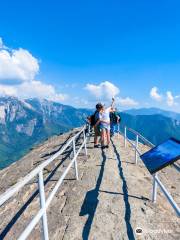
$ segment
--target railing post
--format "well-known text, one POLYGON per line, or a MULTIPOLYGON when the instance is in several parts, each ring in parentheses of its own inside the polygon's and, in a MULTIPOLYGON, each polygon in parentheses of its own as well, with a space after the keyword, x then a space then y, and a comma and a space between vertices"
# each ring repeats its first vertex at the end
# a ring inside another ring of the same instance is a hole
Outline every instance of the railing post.
POLYGON ((48 231, 47 217, 46 208, 45 196, 44 185, 43 174, 43 170, 41 170, 38 175, 38 181, 39 189, 40 199, 40 203, 41 209, 44 209, 44 212, 42 218, 43 234, 43 239, 45 240, 49 240, 48 231))
POLYGON ((127 132, 127 128, 125 126, 124 133, 124 146, 126 149, 126 142, 127 132))
POLYGON ((89 122, 88 127, 88 134, 85 136, 89 137, 87 139, 88 143, 90 141, 91 133, 91 126, 89 122))
POLYGON ((157 193, 157 185, 156 178, 157 174, 156 172, 153 176, 153 188, 152 199, 153 203, 156 203, 157 193))
POLYGON ((79 179, 78 174, 77 160, 76 157, 76 150, 75 141, 75 137, 73 140, 73 159, 75 156, 74 165, 75 170, 76 180, 78 180, 79 179))
POLYGON ((86 138, 85 129, 83 132, 83 140, 85 152, 86 157, 87 155, 87 149, 86 142, 86 138))
POLYGON ((138 155, 137 151, 138 147, 138 135, 136 135, 136 142, 135 155, 135 162, 136 166, 138 162, 138 155))

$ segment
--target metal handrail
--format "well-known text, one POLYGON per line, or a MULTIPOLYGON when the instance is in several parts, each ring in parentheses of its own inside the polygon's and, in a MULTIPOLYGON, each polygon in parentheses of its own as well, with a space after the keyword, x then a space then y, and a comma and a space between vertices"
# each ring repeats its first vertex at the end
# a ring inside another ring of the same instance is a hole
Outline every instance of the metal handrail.
POLYGON ((42 170, 54 160, 64 152, 71 143, 72 143, 73 139, 75 139, 81 134, 84 129, 83 127, 83 129, 70 139, 59 151, 50 158, 48 159, 37 167, 24 177, 17 183, 13 186, 9 188, 6 192, 0 195, 0 206, 7 200, 12 196, 14 195, 14 193, 18 191, 25 185, 34 177, 42 170))
POLYGON ((132 129, 128 127, 125 128, 136 135, 138 135, 138 136, 144 143, 150 147, 155 147, 155 145, 153 144, 138 132, 133 129, 132 129))
POLYGON ((77 157, 82 149, 84 147, 86 156, 87 156, 86 138, 85 129, 86 131, 86 126, 85 126, 74 136, 55 154, 37 167, 24 177, 20 179, 18 183, 11 187, 4 193, 0 195, 0 206, 2 205, 17 192, 23 187, 32 179, 36 176, 38 175, 38 184, 40 199, 40 206, 41 208, 22 233, 18 239, 23 240, 27 238, 38 222, 42 219, 43 233, 43 239, 47 240, 49 239, 48 232, 48 227, 47 216, 46 212, 48 207, 63 181, 73 164, 74 164, 76 177, 77 181, 78 179, 77 157), (73 153, 73 158, 62 175, 49 195, 47 199, 45 199, 44 181, 43 178, 43 169, 48 165, 51 163, 65 151, 72 143, 73 153), (78 136, 83 133, 83 142, 79 148, 77 152, 76 150, 76 144, 75 142, 78 136))
MULTIPOLYGON (((137 154, 141 155, 141 153, 138 148, 139 138, 146 144, 150 147, 155 147, 155 145, 153 144, 140 134, 134 130, 125 126, 124 131, 124 133, 123 133, 120 131, 118 131, 118 133, 124 136, 124 146, 126 149, 126 141, 127 141, 132 145, 135 150, 135 160, 136 166, 138 162, 138 158, 137 154), (128 130, 134 134, 136 135, 136 144, 135 144, 130 140, 128 139, 127 134, 127 130, 128 130)), ((161 190, 171 205, 175 211, 178 217, 180 217, 180 209, 177 204, 172 197, 160 180, 159 181, 158 174, 157 173, 153 174, 153 183, 152 200, 154 204, 156 202, 157 194, 157 184, 161 190)), ((176 169, 177 171, 177 165, 176 167, 174 166, 176 169)))

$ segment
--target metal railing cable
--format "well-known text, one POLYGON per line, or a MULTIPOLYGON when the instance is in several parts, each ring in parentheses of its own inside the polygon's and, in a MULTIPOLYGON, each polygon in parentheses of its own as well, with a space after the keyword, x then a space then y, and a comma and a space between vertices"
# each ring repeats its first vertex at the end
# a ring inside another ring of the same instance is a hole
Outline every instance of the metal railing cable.
POLYGON ((35 227, 38 222, 42 219, 42 221, 43 239, 48 240, 49 238, 48 230, 47 209, 56 193, 61 185, 64 179, 73 165, 74 165, 75 170, 76 180, 78 180, 78 173, 77 158, 82 149, 84 148, 86 156, 87 156, 87 152, 86 141, 87 140, 86 133, 86 126, 84 126, 81 130, 70 139, 60 150, 51 157, 37 167, 24 177, 20 179, 18 183, 11 187, 2 194, 0 196, 0 206, 2 205, 8 200, 16 193, 20 191, 26 184, 36 176, 38 176, 38 185, 40 201, 40 209, 38 212, 21 234, 19 238, 17 239, 22 240, 26 239, 35 227), (45 193, 44 185, 43 172, 44 168, 51 163, 65 151, 69 146, 72 146, 73 152, 73 157, 63 173, 52 190, 46 200, 45 193), (83 136, 83 141, 78 150, 76 148, 76 142, 77 138, 82 134, 83 136))
POLYGON ((152 148, 153 147, 155 147, 155 145, 153 144, 138 132, 133 129, 126 127, 126 129, 133 133, 137 136, 148 146, 152 148))

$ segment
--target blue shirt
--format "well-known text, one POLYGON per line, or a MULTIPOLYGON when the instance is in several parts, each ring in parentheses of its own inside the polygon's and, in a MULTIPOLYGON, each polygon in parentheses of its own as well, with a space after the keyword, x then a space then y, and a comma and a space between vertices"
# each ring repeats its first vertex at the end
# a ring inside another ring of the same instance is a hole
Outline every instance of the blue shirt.
POLYGON ((94 119, 95 119, 95 123, 100 119, 100 115, 99 111, 96 111, 94 119))

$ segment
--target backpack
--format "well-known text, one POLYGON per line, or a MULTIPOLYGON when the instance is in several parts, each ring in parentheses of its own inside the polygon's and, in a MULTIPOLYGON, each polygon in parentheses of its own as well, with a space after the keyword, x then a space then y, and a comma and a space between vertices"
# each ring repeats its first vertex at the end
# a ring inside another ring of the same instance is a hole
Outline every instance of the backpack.
POLYGON ((92 127, 96 124, 95 117, 96 113, 98 112, 96 110, 93 115, 90 116, 90 123, 92 127))

